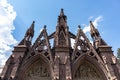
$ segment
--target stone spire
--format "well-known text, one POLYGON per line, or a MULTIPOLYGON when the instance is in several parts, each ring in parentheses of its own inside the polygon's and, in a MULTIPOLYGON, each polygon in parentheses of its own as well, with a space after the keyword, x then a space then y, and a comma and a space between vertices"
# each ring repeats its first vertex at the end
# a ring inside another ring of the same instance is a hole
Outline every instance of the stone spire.
POLYGON ((30 27, 26 32, 25 37, 26 41, 30 41, 30 43, 34 35, 34 25, 35 21, 34 20, 30 27))
POLYGON ((93 37, 94 46, 96 49, 101 45, 108 45, 106 43, 101 37, 99 32, 95 27, 92 22, 91 20, 90 22, 90 32, 92 39, 93 37))
POLYGON ((34 35, 34 25, 35 21, 33 21, 33 22, 29 28, 27 30, 23 39, 19 44, 20 45, 31 45, 31 42, 34 35))
POLYGON ((60 14, 58 17, 58 21, 56 29, 56 35, 57 35, 55 39, 55 43, 56 41, 55 46, 59 45, 60 46, 68 46, 70 42, 69 37, 68 38, 69 34, 68 36, 69 30, 67 25, 66 16, 65 14, 64 16, 64 12, 62 8, 60 14))
POLYGON ((63 25, 61 26, 65 25, 67 17, 66 16, 65 14, 64 16, 64 10, 62 8, 60 14, 58 17, 58 24, 63 25))
POLYGON ((97 40, 100 36, 99 32, 94 26, 91 20, 90 23, 90 30, 91 38, 92 36, 93 40, 97 40))
POLYGON ((60 16, 64 16, 64 11, 62 7, 60 14, 60 16))

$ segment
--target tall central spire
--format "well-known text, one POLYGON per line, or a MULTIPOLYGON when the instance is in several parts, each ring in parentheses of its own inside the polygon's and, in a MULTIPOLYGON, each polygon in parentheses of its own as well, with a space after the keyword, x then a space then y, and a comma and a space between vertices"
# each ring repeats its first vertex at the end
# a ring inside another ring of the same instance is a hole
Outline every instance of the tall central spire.
POLYGON ((58 21, 56 29, 56 33, 57 37, 56 35, 55 41, 55 43, 56 41, 55 46, 59 45, 60 46, 69 46, 70 41, 69 38, 68 32, 69 34, 69 32, 66 19, 67 18, 65 14, 64 16, 64 13, 63 9, 61 9, 60 14, 58 17, 58 21))
POLYGON ((62 8, 60 14, 58 17, 58 24, 62 26, 65 26, 67 21, 66 20, 67 18, 65 14, 64 16, 64 10, 62 8))
POLYGON ((64 16, 64 12, 63 9, 61 9, 60 16, 64 16))
POLYGON ((71 77, 71 67, 69 67, 70 65, 70 45, 71 47, 69 33, 69 28, 68 28, 66 19, 67 19, 66 15, 64 13, 63 9, 61 9, 60 14, 58 17, 58 22, 56 27, 55 36, 54 41, 55 39, 54 43, 55 55, 55 60, 54 64, 55 63, 54 67, 55 67, 54 71, 56 72, 55 75, 56 73, 56 77, 57 79, 55 80, 68 80, 67 78, 71 77))

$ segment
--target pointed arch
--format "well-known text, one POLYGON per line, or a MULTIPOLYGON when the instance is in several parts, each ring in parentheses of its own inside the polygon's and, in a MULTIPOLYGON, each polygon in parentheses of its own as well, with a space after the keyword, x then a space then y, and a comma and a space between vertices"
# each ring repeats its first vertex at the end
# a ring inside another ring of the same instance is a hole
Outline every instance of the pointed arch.
POLYGON ((62 29, 59 34, 59 43, 57 44, 62 45, 66 45, 66 41, 64 29, 62 29))
POLYGON ((26 61, 25 65, 22 66, 19 71, 17 78, 17 80, 52 80, 53 74, 52 66, 50 62, 45 56, 41 54, 38 54, 32 57, 27 61, 26 61), (30 78, 32 79, 29 79, 30 78))
POLYGON ((72 68, 72 70, 73 74, 72 73, 73 79, 74 80, 82 80, 83 77, 83 80, 87 80, 92 77, 92 79, 90 80, 107 80, 107 78, 108 80, 107 75, 105 71, 105 68, 101 65, 98 63, 96 59, 86 54, 85 54, 81 56, 73 63, 72 68), (92 72, 89 72, 90 71, 92 72))

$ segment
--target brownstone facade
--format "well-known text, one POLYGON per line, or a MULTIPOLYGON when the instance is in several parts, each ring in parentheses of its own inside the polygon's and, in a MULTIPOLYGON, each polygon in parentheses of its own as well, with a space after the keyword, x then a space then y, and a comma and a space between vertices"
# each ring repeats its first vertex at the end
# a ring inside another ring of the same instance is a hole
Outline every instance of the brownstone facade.
POLYGON ((62 8, 59 17, 58 15, 58 20, 56 28, 56 31, 49 35, 47 33, 46 27, 45 25, 43 29, 34 43, 33 45, 31 42, 34 35, 34 26, 35 22, 33 21, 32 25, 30 27, 26 32, 26 33, 23 39, 18 45, 14 47, 12 54, 7 61, 2 72, 0 76, 0 80, 120 80, 120 64, 117 59, 114 55, 112 51, 110 45, 109 47, 105 41, 104 41, 100 35, 99 31, 95 28, 91 20, 90 23, 90 32, 91 36, 93 39, 93 44, 91 44, 89 40, 81 28, 78 25, 78 30, 76 35, 70 32, 67 23, 67 18, 64 14, 63 10, 62 8), (74 47, 72 47, 72 43, 71 45, 72 40, 71 39, 75 40, 74 47), (53 40, 53 46, 51 46, 50 41, 53 40))

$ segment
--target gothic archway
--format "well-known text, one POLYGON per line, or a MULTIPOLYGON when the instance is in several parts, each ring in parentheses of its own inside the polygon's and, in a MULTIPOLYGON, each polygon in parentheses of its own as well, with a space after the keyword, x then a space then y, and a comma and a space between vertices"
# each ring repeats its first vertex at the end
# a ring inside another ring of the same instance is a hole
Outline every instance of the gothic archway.
POLYGON ((94 65, 91 64, 85 61, 81 64, 80 65, 77 70, 74 77, 74 80, 103 80, 103 79, 100 73, 94 66, 94 65))
POLYGON ((41 54, 39 54, 35 56, 28 60, 26 64, 21 68, 18 77, 19 75, 18 80, 52 80, 52 73, 51 75, 52 71, 51 68, 52 68, 50 63, 48 59, 44 56, 41 54))
POLYGON ((47 68, 44 63, 43 61, 39 60, 38 61, 31 65, 31 67, 26 71, 25 75, 24 80, 52 80, 50 78, 50 74, 48 72, 47 68))
POLYGON ((90 56, 86 55, 84 55, 80 57, 79 58, 73 65, 73 80, 107 80, 107 79, 103 70, 102 67, 100 67, 99 63, 93 58, 92 60, 92 56, 90 59, 90 56))

